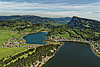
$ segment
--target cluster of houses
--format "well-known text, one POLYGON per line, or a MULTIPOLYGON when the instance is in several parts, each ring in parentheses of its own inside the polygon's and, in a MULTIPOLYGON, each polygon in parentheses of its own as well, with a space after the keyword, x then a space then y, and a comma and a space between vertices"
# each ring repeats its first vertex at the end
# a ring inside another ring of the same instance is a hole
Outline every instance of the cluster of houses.
POLYGON ((93 42, 92 46, 93 44, 93 49, 100 54, 100 44, 94 44, 93 42))
POLYGON ((68 39, 65 37, 61 37, 57 36, 53 38, 53 37, 48 36, 48 40, 49 39, 56 41, 72 41, 81 42, 85 42, 91 44, 92 44, 94 50, 100 54, 100 43, 98 44, 95 43, 91 41, 91 42, 86 40, 80 39, 70 39, 72 38, 68 39))
POLYGON ((19 45, 19 43, 16 38, 11 37, 8 41, 7 39, 7 42, 3 43, 3 46, 2 44, 1 48, 12 47, 23 47, 21 48, 25 47, 32 48, 33 47, 37 47, 35 46, 25 46, 19 45))
POLYGON ((1 45, 2 49, 4 47, 19 47, 19 42, 17 42, 17 39, 12 37, 8 40, 6 41, 8 42, 3 43, 2 47, 1 45))

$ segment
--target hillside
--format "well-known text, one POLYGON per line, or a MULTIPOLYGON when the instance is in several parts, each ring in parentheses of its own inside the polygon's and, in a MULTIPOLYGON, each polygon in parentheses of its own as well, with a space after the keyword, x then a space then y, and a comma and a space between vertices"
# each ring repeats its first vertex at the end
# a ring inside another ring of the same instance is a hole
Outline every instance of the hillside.
POLYGON ((63 18, 49 18, 51 19, 58 23, 59 23, 63 25, 67 24, 71 19, 71 17, 65 17, 63 18))
POLYGON ((69 38, 76 39, 76 38, 79 39, 85 39, 89 41, 90 40, 96 41, 100 41, 100 35, 94 32, 87 29, 86 30, 80 29, 72 29, 68 28, 64 25, 60 25, 60 26, 55 27, 50 31, 49 31, 47 35, 52 37, 55 38, 64 38, 71 39, 69 38))
POLYGON ((80 17, 73 16, 69 23, 65 25, 68 27, 74 29, 74 28, 79 29, 88 29, 95 32, 100 32, 100 22, 98 21, 93 20, 84 18, 80 18, 80 17))
POLYGON ((30 22, 34 24, 40 24, 38 23, 45 24, 49 24, 56 25, 60 25, 60 24, 55 22, 54 20, 48 18, 38 17, 40 16, 28 15, 21 15, 23 16, 18 15, 15 15, 11 16, 0 16, 0 21, 26 21, 30 22))

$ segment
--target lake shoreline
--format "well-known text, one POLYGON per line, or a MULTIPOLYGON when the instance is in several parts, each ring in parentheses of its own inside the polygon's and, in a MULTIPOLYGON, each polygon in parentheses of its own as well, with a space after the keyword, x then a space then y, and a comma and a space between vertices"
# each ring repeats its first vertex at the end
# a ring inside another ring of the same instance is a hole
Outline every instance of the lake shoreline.
POLYGON ((55 51, 53 55, 49 57, 49 59, 45 61, 45 63, 41 64, 40 67, 41 67, 51 59, 53 57, 54 57, 55 54, 62 45, 64 45, 64 43, 60 44, 60 45, 56 51, 55 51))
MULTIPOLYGON (((52 38, 52 41, 55 41, 60 42, 58 41, 62 42, 69 42, 82 43, 89 44, 93 52, 96 56, 100 57, 100 55, 96 53, 92 47, 91 43, 92 45, 92 43, 87 42, 89 41, 83 41, 71 40, 65 40, 67 41, 61 40, 53 40, 52 38)), ((42 64, 38 65, 41 67, 53 57, 58 50, 62 45, 55 51, 55 53, 53 55, 42 59, 46 61, 43 63, 44 62, 39 62, 42 64)), ((35 33, 39 33, 37 32, 32 32, 34 33, 29 33, 25 35, 21 36, 23 37, 27 35, 35 33)), ((50 41, 47 40, 49 39, 45 40, 44 41, 48 42, 48 45, 51 44, 49 43, 50 41)), ((38 31, 41 32, 48 32, 46 31, 38 31)), ((28 44, 31 45, 36 45, 34 44, 28 44)), ((25 40, 23 38, 21 39, 25 40)), ((40 44, 39 46, 41 46, 40 44)), ((47 37, 47 36, 46 35, 46 37, 47 37)), ((25 43, 26 43, 26 42, 25 41, 25 43)), ((63 43, 63 44, 64 44, 65 43, 63 43)), ((32 66, 31 65, 31 67, 32 67, 32 66)))
MULTIPOLYGON (((28 45, 38 46, 36 47, 40 46, 44 46, 41 44, 27 44, 25 39, 23 39, 23 37, 28 35, 36 33, 41 32, 41 30, 45 28, 42 28, 41 29, 35 32, 28 32, 24 34, 23 32, 21 37, 22 38, 20 38, 22 43, 28 45)), ((43 32, 48 32, 46 31, 42 31, 43 32)))
POLYGON ((91 49, 96 56, 100 58, 100 55, 94 50, 92 45, 90 45, 91 49))
POLYGON ((44 65, 41 67, 79 67, 77 66, 82 67, 96 67, 100 66, 99 61, 100 63, 100 58, 94 54, 92 50, 91 49, 90 45, 77 43, 71 42, 64 42, 64 45, 60 48, 59 49, 56 53, 54 57, 49 60, 51 61, 49 61, 44 65))
POLYGON ((47 31, 40 31, 43 32, 49 32, 47 31))
MULTIPOLYGON (((39 66, 41 67, 42 66, 52 58, 58 50, 64 43, 61 43, 57 50, 56 50, 52 56, 48 56, 45 58, 43 58, 43 62, 45 59, 45 63, 37 61, 35 62, 41 63, 39 66)), ((23 37, 28 35, 40 32, 48 32, 46 31, 39 31, 37 32, 33 32, 27 33, 22 35, 21 38, 23 40, 24 44, 29 45, 38 46, 36 47, 42 46, 44 45, 32 44, 27 44, 25 39, 23 39, 23 37)), ((45 40, 44 41, 48 43, 47 45, 51 44, 49 43, 50 41, 45 40)), ((30 67, 32 67, 34 65, 32 64, 30 67)), ((35 66, 36 67, 37 67, 37 65, 35 66)), ((51 42, 52 42, 53 41, 51 41, 51 42)), ((60 43, 60 42, 59 41, 59 43, 60 43)))
MULTIPOLYGON (((83 41, 71 40, 65 40, 67 41, 62 40, 58 40, 59 41, 63 42, 61 41, 65 42, 69 42, 82 43, 89 44, 94 54, 100 58, 100 54, 95 51, 93 47, 93 44, 87 41, 83 41)), ((56 41, 57 41, 57 40, 53 40, 56 41)))

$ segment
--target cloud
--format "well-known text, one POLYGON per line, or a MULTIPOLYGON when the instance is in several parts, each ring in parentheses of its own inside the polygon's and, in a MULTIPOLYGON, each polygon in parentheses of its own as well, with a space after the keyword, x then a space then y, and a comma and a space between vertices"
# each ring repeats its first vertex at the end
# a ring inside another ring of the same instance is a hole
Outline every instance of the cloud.
POLYGON ((45 15, 49 16, 53 15, 54 16, 73 16, 74 15, 86 17, 92 17, 96 16, 100 18, 100 16, 97 14, 100 14, 100 2, 87 4, 75 4, 61 3, 54 3, 56 4, 52 3, 38 3, 30 2, 32 3, 24 2, 13 2, 15 1, 9 2, 4 2, 0 1, 0 14, 5 14, 3 13, 7 14, 7 13, 11 15, 12 14, 32 14, 36 15, 36 14, 38 15, 42 15, 47 16, 45 15))

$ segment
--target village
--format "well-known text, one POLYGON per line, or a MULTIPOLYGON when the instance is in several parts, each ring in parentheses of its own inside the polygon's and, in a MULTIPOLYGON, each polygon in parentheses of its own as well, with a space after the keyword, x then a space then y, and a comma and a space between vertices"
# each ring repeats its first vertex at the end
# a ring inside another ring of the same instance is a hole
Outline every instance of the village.
MULTIPOLYGON (((53 38, 54 37, 49 37, 48 35, 48 39, 56 41, 70 41, 79 42, 83 42, 91 44, 91 45, 95 51, 99 54, 100 54, 100 43, 98 43, 98 44, 93 41, 89 41, 81 39, 78 39, 74 38, 76 39, 72 38, 68 39, 65 37, 61 37, 57 36, 53 38)), ((6 41, 8 42, 3 43, 3 46, 2 44, 1 48, 14 47, 22 47, 20 48, 26 47, 31 48, 40 46, 38 45, 36 46, 32 45, 28 46, 30 45, 19 45, 18 39, 11 37, 11 38, 6 41)))
MULTIPOLYGON (((1 48, 14 47, 23 47, 21 48, 26 47, 30 48, 42 46, 40 45, 35 45, 37 46, 31 45, 19 45, 20 41, 19 43, 17 38, 15 38, 11 37, 11 38, 6 41, 8 42, 3 43, 3 46, 2 44, 1 48)), ((22 33, 22 35, 31 34, 32 33, 36 33, 34 32, 24 32, 26 33, 22 33)), ((43 26, 42 28, 36 31, 37 32, 41 31, 41 30, 45 28, 43 26)), ((9 30, 9 32, 13 33, 13 31, 9 30)), ((25 44, 25 40, 24 42, 20 42, 23 43, 25 44)), ((1 36, 0 35, 0 37, 1 37, 1 36)))
POLYGON ((100 43, 96 43, 95 41, 87 41, 85 38, 84 40, 82 39, 71 38, 67 39, 66 37, 58 37, 60 36, 52 37, 48 36, 48 37, 50 40, 59 41, 67 41, 80 42, 87 43, 91 44, 91 45, 94 51, 95 50, 100 56, 100 43))
POLYGON ((32 45, 31 47, 31 45, 29 46, 26 45, 26 46, 19 45, 19 42, 17 41, 18 39, 11 37, 11 38, 6 41, 8 42, 3 43, 3 46, 2 44, 1 48, 14 47, 22 47, 20 48, 26 47, 30 48, 37 47, 32 45))

